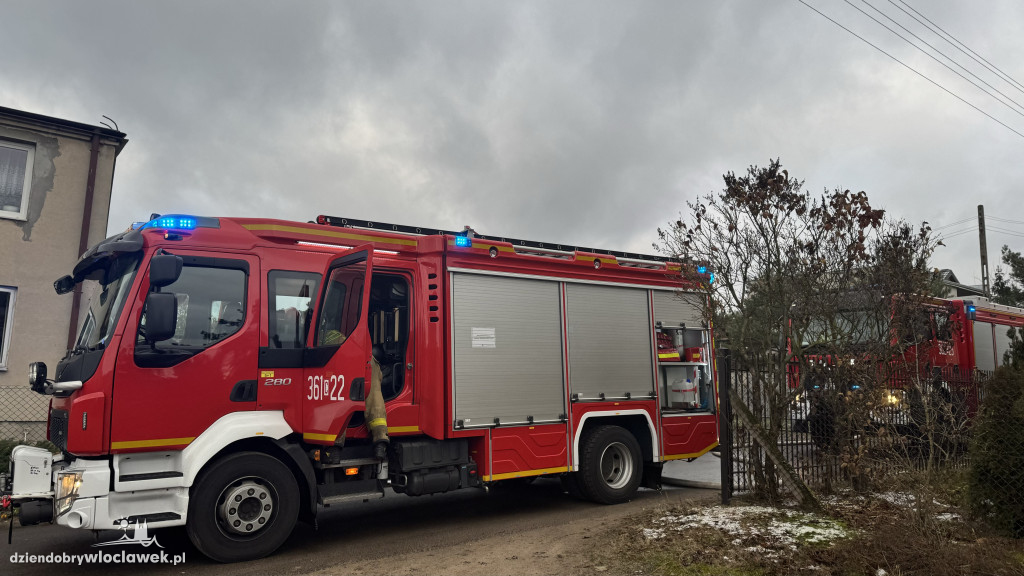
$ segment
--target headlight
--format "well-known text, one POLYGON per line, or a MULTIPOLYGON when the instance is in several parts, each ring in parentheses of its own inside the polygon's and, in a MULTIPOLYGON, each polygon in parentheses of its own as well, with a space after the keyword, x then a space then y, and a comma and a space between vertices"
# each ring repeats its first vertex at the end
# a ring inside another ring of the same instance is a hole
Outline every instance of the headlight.
POLYGON ((59 472, 56 485, 55 504, 55 508, 56 516, 60 516, 69 511, 77 498, 79 489, 82 481, 82 474, 78 472, 59 472))

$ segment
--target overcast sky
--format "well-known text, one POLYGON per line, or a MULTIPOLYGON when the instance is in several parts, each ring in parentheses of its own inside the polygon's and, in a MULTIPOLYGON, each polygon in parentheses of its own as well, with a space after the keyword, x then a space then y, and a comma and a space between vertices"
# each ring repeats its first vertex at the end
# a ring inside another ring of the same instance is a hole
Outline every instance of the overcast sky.
MULTIPOLYGON (((776 158, 812 192, 837 187, 866 191, 872 202, 896 217, 942 226, 973 217, 984 203, 989 220, 989 262, 994 272, 1002 244, 1024 250, 1024 138, 901 65, 795 0, 563 2, 358 2, 2 1, 0 105, 96 124, 110 115, 131 140, 118 159, 109 226, 111 233, 155 213, 277 217, 306 221, 322 214, 444 228, 471 225, 481 233, 650 253, 662 227, 697 196, 722 189, 722 174, 776 158)), ((856 6, 909 37, 870 6, 881 10, 955 60, 1013 100, 1024 104, 1024 89, 1001 80, 905 15, 909 5, 1016 80, 1024 82, 1024 4, 1018 0, 992 1, 806 0, 816 8, 1022 135, 1024 110, 1001 104, 859 12, 856 6)), ((934 257, 936 267, 952 267, 964 283, 980 283, 977 232, 952 236, 934 257)), ((976 227, 973 221, 942 229, 947 234, 976 227)))

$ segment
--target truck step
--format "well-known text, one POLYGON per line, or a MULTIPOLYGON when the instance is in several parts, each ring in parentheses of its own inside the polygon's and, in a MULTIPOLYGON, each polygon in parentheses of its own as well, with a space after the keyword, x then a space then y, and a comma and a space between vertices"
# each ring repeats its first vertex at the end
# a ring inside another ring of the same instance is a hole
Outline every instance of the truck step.
POLYGON ((336 463, 322 463, 314 462, 314 467, 321 469, 330 469, 346 467, 356 467, 368 465, 374 465, 380 462, 374 458, 357 458, 353 459, 340 460, 336 463))
POLYGON ((346 502, 359 501, 363 501, 383 498, 385 494, 383 490, 375 490, 363 492, 337 495, 333 496, 322 497, 321 502, 326 508, 333 504, 338 504, 346 502))

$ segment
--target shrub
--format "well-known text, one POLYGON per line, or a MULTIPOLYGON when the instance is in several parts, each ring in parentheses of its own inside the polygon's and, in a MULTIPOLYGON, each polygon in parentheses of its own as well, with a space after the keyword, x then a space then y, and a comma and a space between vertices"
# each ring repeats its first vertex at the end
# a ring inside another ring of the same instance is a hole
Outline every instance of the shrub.
POLYGON ((973 430, 970 452, 971 467, 968 478, 968 496, 972 511, 991 523, 996 528, 1018 538, 1024 537, 1024 373, 1005 367, 999 369, 985 385, 985 397, 973 430))

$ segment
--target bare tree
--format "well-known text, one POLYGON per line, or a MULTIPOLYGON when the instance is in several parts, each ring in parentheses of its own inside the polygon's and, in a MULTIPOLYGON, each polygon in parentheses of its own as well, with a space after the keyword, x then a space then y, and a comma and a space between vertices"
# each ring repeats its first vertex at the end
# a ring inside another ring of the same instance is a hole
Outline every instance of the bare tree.
MULTIPOLYGON (((751 166, 744 175, 724 174, 725 189, 688 204, 689 215, 660 230, 658 249, 698 266, 685 267, 683 273, 699 279, 695 269, 704 265, 715 276, 703 285, 711 293, 709 316, 715 318, 718 336, 728 338, 735 365, 751 377, 750 409, 754 414, 767 414, 763 435, 776 442, 788 420, 787 413, 796 396, 817 384, 818 405, 830 430, 817 430, 827 448, 843 454, 852 470, 858 466, 853 439, 870 425, 873 402, 866 390, 883 397, 884 369, 911 343, 891 336, 891 323, 899 317, 917 318, 913 312, 925 299, 934 276, 927 263, 935 244, 926 223, 918 227, 886 219, 884 211, 871 206, 865 193, 839 189, 815 196, 803 191, 803 182, 789 176, 776 159, 764 167, 751 166), (849 404, 863 404, 863 410, 849 410, 849 404)), ((757 459, 752 463, 762 495, 774 500, 779 495, 774 463, 757 459)))

